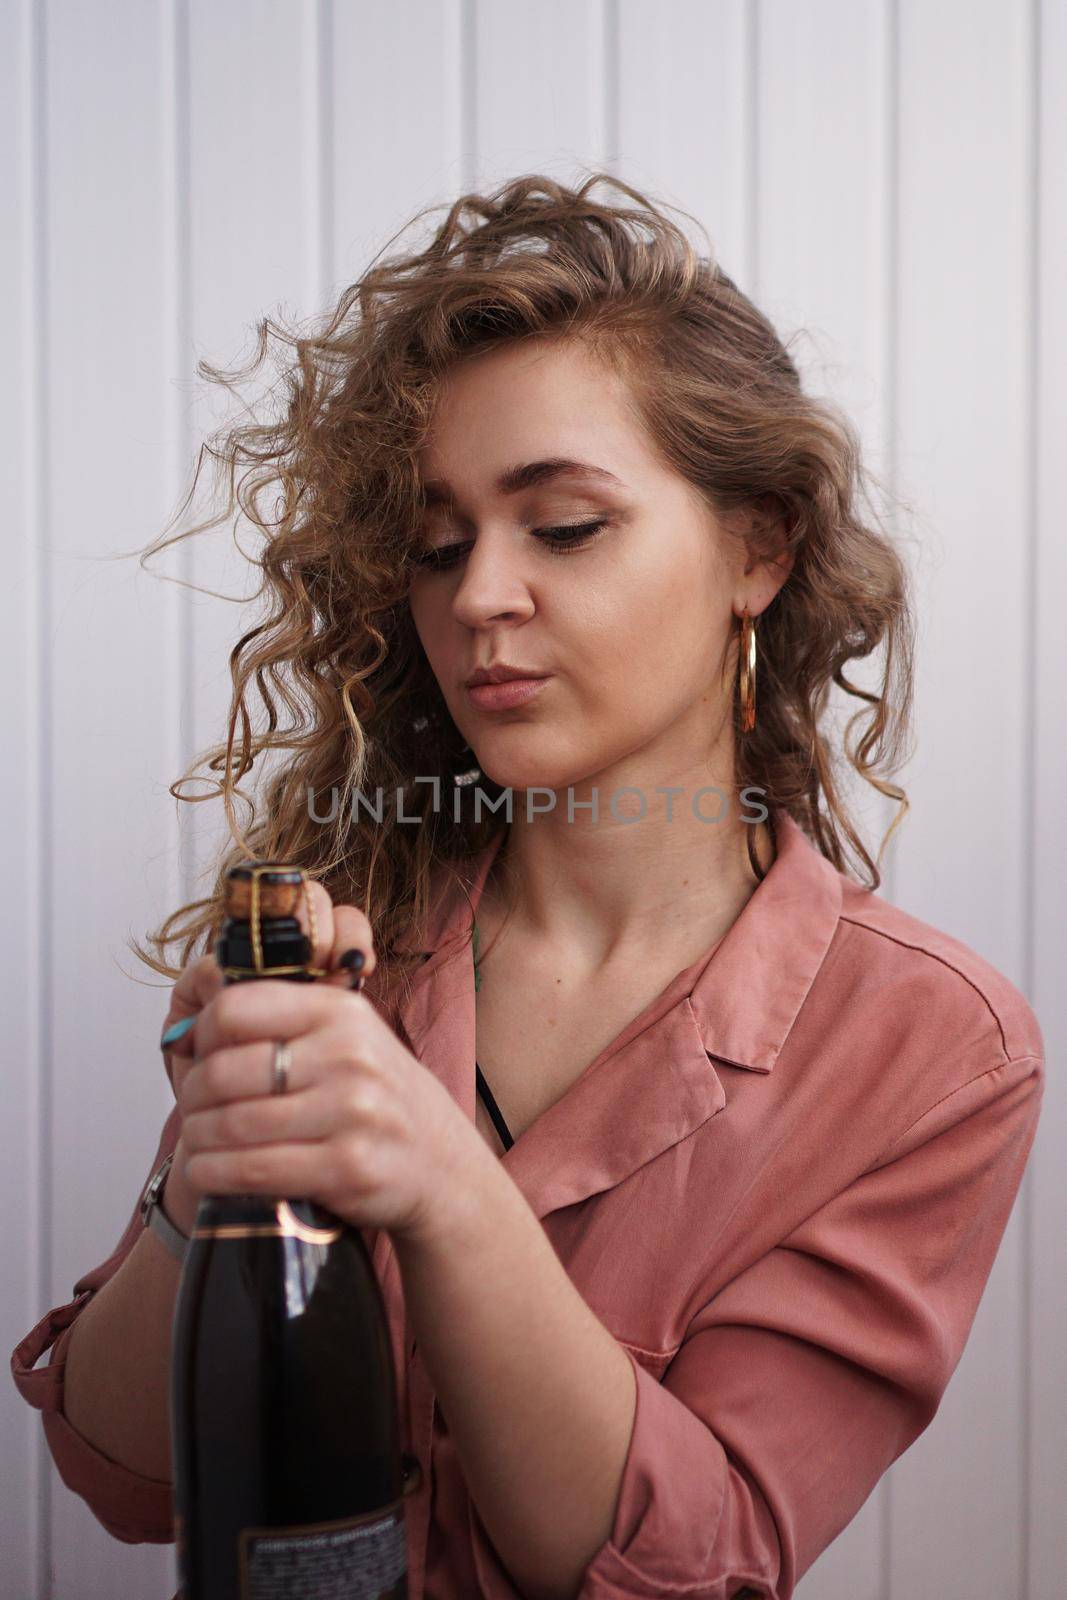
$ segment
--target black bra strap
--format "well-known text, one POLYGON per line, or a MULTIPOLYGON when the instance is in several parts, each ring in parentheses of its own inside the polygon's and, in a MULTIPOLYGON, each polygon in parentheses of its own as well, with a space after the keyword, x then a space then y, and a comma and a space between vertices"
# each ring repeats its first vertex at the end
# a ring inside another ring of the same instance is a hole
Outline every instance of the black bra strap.
POLYGON ((511 1148, 515 1141, 511 1134, 483 1075, 480 1067, 476 1062, 476 1083, 490 1116, 506 1150, 511 1148))

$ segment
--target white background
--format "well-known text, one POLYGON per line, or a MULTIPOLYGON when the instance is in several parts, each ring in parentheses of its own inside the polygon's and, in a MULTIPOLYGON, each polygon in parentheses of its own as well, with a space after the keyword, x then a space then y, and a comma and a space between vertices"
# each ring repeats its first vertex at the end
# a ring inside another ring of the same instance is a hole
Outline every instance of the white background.
MULTIPOLYGON (((114 1247, 143 1183, 171 1097, 157 1047, 167 994, 125 944, 199 893, 219 808, 178 806, 166 793, 191 756, 222 737, 241 606, 197 595, 107 556, 146 544, 177 506, 213 403, 194 373, 198 356, 225 367, 251 352, 254 319, 270 311, 300 318, 321 310, 418 209, 532 170, 569 181, 599 166, 700 218, 730 275, 771 315, 814 390, 835 397, 860 424, 870 465, 910 504, 920 611, 915 756, 901 777, 914 808, 890 848, 884 894, 973 946, 1024 989, 1042 1021, 1050 1067, 1039 1138, 968 1346, 935 1420, 800 1585, 801 1600, 1054 1600, 1067 1564, 1062 1465, 1067 1458, 1063 1150, 1067 1119, 1060 1065, 1066 1036, 1063 823, 1066 541, 1056 477, 1067 419, 1067 177, 1067 7, 1062 0, 422 0, 3 0, 0 4, 0 303, 7 327, 0 398, 4 574, 0 595, 5 912, 0 985, 4 1113, 0 1134, 4 1351, 114 1247)), ((5 1600, 170 1596, 174 1548, 114 1542, 54 1472, 39 1419, 9 1384, 0 1387, 0 1589, 5 1600)), ((225 526, 163 561, 161 569, 238 596, 244 582, 225 526)), ((872 853, 893 812, 856 794, 872 853)))

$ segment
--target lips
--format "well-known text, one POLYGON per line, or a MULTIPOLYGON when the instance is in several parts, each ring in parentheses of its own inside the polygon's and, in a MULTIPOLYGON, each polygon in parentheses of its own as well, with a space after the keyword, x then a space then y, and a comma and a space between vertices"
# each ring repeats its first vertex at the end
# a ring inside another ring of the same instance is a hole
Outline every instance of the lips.
POLYGON ((488 683, 498 683, 514 680, 530 680, 548 676, 532 669, 499 664, 491 667, 478 669, 465 681, 468 688, 488 683))
POLYGON ((497 682, 475 683, 467 687, 467 694, 472 704, 479 709, 491 711, 508 709, 525 703, 543 691, 550 680, 550 675, 522 677, 509 677, 497 682))

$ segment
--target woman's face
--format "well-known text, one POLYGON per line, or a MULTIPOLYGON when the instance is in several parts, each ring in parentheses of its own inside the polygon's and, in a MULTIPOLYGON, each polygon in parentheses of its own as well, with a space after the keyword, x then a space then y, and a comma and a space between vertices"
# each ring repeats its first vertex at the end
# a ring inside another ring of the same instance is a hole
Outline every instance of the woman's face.
POLYGON ((656 786, 704 766, 712 758, 719 725, 730 728, 717 672, 731 627, 735 595, 744 603, 743 556, 729 549, 711 512, 690 485, 655 456, 620 378, 578 343, 509 346, 468 360, 448 374, 421 467, 432 503, 422 532, 428 554, 441 564, 418 566, 409 601, 415 627, 450 712, 486 776, 504 787, 564 789, 594 783, 602 790, 601 810, 615 784, 647 785, 650 812, 656 786), (500 662, 548 676, 533 697, 502 710, 476 705, 465 683, 474 670, 500 662), (498 482, 506 471, 563 458, 599 468, 602 474, 542 470, 519 487, 498 482), (569 530, 588 528, 568 544, 569 530))

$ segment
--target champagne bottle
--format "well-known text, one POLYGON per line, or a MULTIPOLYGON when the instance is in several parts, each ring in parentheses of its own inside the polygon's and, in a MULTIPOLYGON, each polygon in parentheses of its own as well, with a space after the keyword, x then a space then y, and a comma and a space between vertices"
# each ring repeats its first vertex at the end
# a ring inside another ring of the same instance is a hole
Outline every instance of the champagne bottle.
MULTIPOLYGON (((182 1600, 406 1600, 405 1463, 399 1448, 397 1385, 384 1302, 362 1234, 308 1199, 228 1195, 202 1197, 178 1288, 172 1331, 171 1423, 177 1557, 182 1600)), ((302 889, 310 920, 314 918, 303 871, 274 862, 246 862, 227 873, 226 921, 214 946, 227 983, 273 977, 305 982, 321 975, 309 965, 313 947, 294 915, 302 889)))

